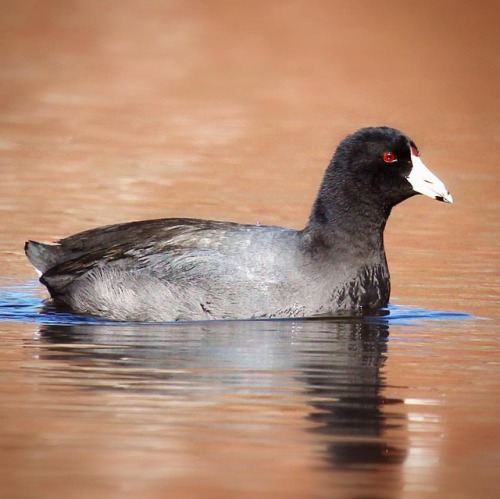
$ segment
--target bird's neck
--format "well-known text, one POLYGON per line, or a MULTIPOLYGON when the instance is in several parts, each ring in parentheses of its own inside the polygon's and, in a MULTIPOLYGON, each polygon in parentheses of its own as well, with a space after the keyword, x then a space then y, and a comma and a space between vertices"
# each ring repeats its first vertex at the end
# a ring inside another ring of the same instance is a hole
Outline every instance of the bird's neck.
POLYGON ((347 192, 340 186, 326 189, 322 187, 315 202, 307 225, 302 232, 302 239, 303 247, 313 252, 318 251, 331 251, 336 254, 345 253, 354 259, 372 261, 385 260, 383 237, 383 232, 391 210, 391 206, 385 206, 373 199, 364 198, 362 194, 355 192, 347 192))

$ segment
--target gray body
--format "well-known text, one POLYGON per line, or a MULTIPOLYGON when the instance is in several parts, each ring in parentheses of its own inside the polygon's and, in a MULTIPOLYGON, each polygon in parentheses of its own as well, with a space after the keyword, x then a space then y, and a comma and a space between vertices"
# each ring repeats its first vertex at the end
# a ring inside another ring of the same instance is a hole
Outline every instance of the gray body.
POLYGON ((162 321, 288 317, 308 317, 318 315, 334 315, 340 311, 373 310, 385 305, 389 297, 389 277, 383 251, 369 251, 364 255, 354 255, 347 246, 343 258, 328 257, 329 248, 319 248, 312 252, 304 242, 309 236, 306 232, 278 227, 259 226, 186 219, 164 219, 116 225, 89 231, 64 239, 57 246, 29 242, 28 255, 43 274, 42 281, 48 288, 57 304, 79 313, 95 315, 115 320, 148 321, 162 321), (56 263, 52 270, 43 267, 50 253, 56 263))

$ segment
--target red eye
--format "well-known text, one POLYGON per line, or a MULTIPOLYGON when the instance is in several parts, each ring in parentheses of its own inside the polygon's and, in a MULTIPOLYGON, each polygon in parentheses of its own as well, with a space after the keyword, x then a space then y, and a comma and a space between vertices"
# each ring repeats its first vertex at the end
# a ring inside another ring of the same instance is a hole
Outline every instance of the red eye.
POLYGON ((385 152, 383 156, 383 160, 387 163, 392 163, 397 161, 397 157, 395 153, 388 151, 390 152, 385 152))

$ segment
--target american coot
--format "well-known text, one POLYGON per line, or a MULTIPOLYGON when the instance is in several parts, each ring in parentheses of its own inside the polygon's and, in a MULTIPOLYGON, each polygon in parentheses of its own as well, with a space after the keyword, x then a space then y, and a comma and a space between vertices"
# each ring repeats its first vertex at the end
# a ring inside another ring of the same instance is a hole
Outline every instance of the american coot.
POLYGON ((427 169, 421 160, 416 145, 403 133, 388 127, 362 128, 344 139, 338 147, 326 171, 306 227, 302 231, 279 227, 192 219, 159 219, 112 225, 89 230, 66 238, 53 245, 30 241, 24 246, 28 258, 41 275, 40 281, 47 287, 56 308, 116 320, 139 321, 179 321, 186 320, 306 317, 352 313, 370 313, 387 305, 390 294, 390 280, 383 242, 383 232, 392 207, 418 193, 451 204, 452 197, 442 182, 427 169))

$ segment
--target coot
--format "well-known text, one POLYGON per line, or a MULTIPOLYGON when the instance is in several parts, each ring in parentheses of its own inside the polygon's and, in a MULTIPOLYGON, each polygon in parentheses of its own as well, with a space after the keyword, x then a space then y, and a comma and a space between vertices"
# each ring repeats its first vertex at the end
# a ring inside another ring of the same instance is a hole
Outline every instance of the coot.
POLYGON ((425 167, 414 142, 400 131, 387 127, 362 128, 344 139, 339 145, 326 171, 306 227, 300 230, 272 226, 240 224, 229 222, 177 218, 140 221, 107 226, 85 231, 61 240, 52 245, 29 241, 25 245, 26 254, 41 276, 40 281, 48 288, 55 308, 120 321, 184 321, 189 320, 309 317, 350 313, 357 314, 371 313, 389 304, 390 278, 384 249, 383 232, 392 207, 418 193, 451 204, 452 197, 442 182, 425 167))

